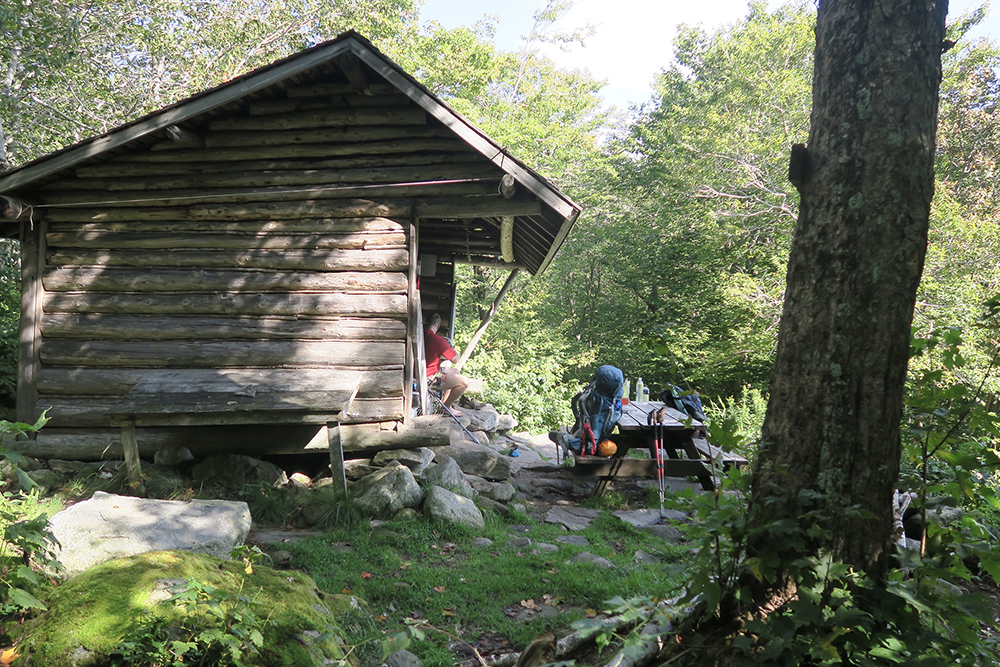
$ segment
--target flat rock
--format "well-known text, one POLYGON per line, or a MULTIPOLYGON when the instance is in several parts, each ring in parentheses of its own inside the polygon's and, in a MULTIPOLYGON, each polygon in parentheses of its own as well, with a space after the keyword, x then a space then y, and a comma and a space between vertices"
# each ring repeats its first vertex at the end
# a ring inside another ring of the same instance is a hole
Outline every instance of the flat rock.
POLYGON ((540 552, 552 552, 559 551, 560 547, 555 544, 540 542, 534 544, 536 550, 540 552))
POLYGON ((507 541, 506 545, 511 548, 518 549, 524 549, 528 548, 532 546, 532 540, 527 537, 519 537, 517 538, 513 538, 507 541))
POLYGON ((563 543, 580 546, 589 546, 590 542, 586 537, 578 535, 565 535, 563 536, 557 536, 556 540, 563 543))
POLYGON ((493 542, 491 539, 483 537, 477 537, 472 540, 471 545, 477 548, 486 548, 492 546, 493 542))
POLYGON ((646 552, 641 550, 637 550, 633 555, 633 561, 637 563, 650 564, 656 564, 660 562, 660 560, 654 556, 646 552))
POLYGON ((596 517, 600 515, 603 510, 568 506, 567 507, 560 506, 549 509, 545 517, 546 523, 561 524, 571 531, 575 531, 582 530, 590 526, 596 517))
POLYGON ((146 499, 96 492, 91 499, 77 504, 53 516, 48 526, 60 545, 57 556, 64 569, 62 574, 68 577, 110 560, 155 551, 184 550, 227 559, 234 547, 244 543, 251 526, 251 516, 246 503, 215 500, 174 501, 146 499))
POLYGON ((671 543, 678 544, 685 542, 683 534, 677 527, 670 525, 653 525, 651 526, 642 526, 638 527, 639 530, 658 536, 671 543))
POLYGON ((604 569, 609 569, 613 567, 612 563, 603 557, 597 556, 588 552, 582 552, 571 558, 570 562, 575 563, 583 563, 604 569))
POLYGON ((464 442, 460 444, 434 448, 435 453, 439 462, 446 457, 455 460, 464 473, 478 476, 493 481, 505 481, 520 468, 516 460, 499 454, 488 447, 481 445, 464 442))
POLYGON ((247 543, 258 546, 293 543, 317 536, 321 536, 324 533, 313 531, 279 531, 262 531, 250 534, 247 539, 247 543))
POLYGON ((385 450, 378 452, 372 460, 374 466, 383 466, 392 461, 397 461, 409 468, 416 476, 425 470, 435 458, 434 452, 424 446, 417 449, 385 450))
POLYGON ((656 525, 662 523, 662 519, 678 520, 685 520, 689 517, 684 513, 676 510, 663 510, 662 518, 659 509, 640 509, 638 510, 624 510, 614 511, 613 515, 625 522, 637 527, 656 525))

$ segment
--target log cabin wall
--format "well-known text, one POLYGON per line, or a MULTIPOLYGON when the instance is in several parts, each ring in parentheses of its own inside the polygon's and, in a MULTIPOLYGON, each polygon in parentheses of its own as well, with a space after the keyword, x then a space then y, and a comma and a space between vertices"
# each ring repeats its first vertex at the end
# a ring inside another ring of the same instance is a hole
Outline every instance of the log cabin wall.
MULTIPOLYGON (((403 418, 408 269, 407 232, 414 197, 475 194, 487 189, 479 184, 427 184, 498 173, 494 166, 478 163, 466 144, 427 120, 427 114, 389 86, 373 86, 370 95, 356 95, 347 83, 289 87, 285 99, 255 102, 242 114, 214 119, 194 135, 204 146, 174 148, 169 142, 76 171, 75 176, 50 183, 38 192, 49 207, 43 239, 41 343, 36 414, 47 408, 52 420, 39 436, 38 449, 70 458, 97 458, 120 445, 107 413, 139 379, 189 369, 297 368, 314 381, 320 371, 362 370, 365 377, 346 423, 386 422, 403 418)), ((212 429, 147 429, 143 441, 158 445, 218 438, 212 429)))

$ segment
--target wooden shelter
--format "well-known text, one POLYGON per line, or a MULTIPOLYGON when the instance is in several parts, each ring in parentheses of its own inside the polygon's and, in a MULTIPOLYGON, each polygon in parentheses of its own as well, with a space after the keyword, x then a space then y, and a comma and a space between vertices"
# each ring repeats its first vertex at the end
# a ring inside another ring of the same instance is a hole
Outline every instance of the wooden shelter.
MULTIPOLYGON (((314 393, 348 372, 361 372, 358 392, 343 419, 345 447, 373 445, 411 417, 411 388, 422 367, 422 309, 453 313, 455 263, 472 263, 539 273, 547 267, 579 214, 579 207, 454 111, 356 33, 351 32, 165 108, 133 122, 0 175, 0 225, 6 236, 20 238, 23 281, 17 419, 28 422, 48 408, 51 421, 27 450, 37 456, 91 460, 121 456, 120 434, 110 419, 139 381, 154 401, 157 387, 187 387, 227 377, 237 386, 256 372, 280 368, 288 389, 314 393)), ((316 425, 272 425, 262 424, 147 428, 140 433, 140 452, 147 456, 164 445, 184 444, 197 454, 221 450, 263 453, 301 452, 315 439, 316 425)))

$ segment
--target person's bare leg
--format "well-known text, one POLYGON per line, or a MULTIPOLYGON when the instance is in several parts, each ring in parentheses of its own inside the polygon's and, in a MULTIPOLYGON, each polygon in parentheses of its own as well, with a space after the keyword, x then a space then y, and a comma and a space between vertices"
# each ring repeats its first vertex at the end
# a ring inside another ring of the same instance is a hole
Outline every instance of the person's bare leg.
POLYGON ((456 372, 452 371, 445 376, 442 386, 442 401, 446 407, 457 413, 457 409, 452 408, 453 404, 457 402, 469 386, 468 379, 456 372))

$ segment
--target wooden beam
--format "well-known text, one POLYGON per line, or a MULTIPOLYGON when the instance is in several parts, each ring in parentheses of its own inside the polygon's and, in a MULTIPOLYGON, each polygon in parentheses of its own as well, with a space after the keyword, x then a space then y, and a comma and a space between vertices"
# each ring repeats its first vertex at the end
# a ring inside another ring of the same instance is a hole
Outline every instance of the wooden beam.
POLYGON ((501 256, 505 263, 513 263, 515 259, 513 244, 514 224, 515 218, 512 216, 503 216, 501 219, 501 235, 500 239, 501 251, 501 256))
POLYGON ((16 198, 7 196, 0 196, 0 217, 6 220, 13 221, 23 221, 36 222, 42 219, 43 215, 43 211, 32 206, 16 198))
POLYGON ((38 399, 38 376, 40 368, 40 347, 41 343, 40 322, 42 314, 43 289, 41 279, 45 251, 44 230, 45 221, 35 224, 21 223, 20 249, 21 253, 21 302, 19 330, 16 417, 19 422, 34 423, 35 404, 38 399))
POLYGON ((455 366, 456 370, 460 370, 463 365, 467 361, 475 347, 486 330, 508 291, 513 284, 518 272, 515 268, 509 275, 503 286, 491 305, 490 309, 479 326, 463 352, 460 359, 455 366))

